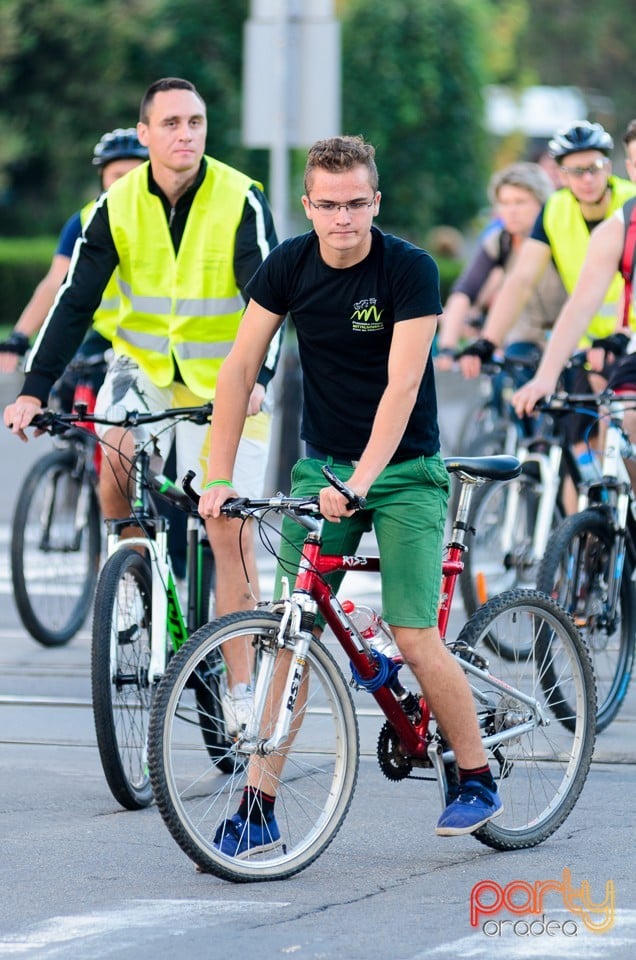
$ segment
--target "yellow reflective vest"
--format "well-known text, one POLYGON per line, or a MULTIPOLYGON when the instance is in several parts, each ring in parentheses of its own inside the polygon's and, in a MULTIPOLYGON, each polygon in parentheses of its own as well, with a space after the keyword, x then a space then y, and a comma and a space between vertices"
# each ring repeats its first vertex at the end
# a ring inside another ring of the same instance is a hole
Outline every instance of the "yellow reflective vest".
MULTIPOLYGON (((93 328, 107 340, 112 341, 117 324, 120 305, 119 289, 115 271, 111 277, 103 293, 101 302, 93 317, 93 328)), ((86 204, 80 212, 80 219, 83 230, 95 205, 94 200, 86 204)))
MULTIPOLYGON (((569 189, 560 189, 550 196, 545 205, 543 217, 543 225, 549 240, 553 258, 568 294, 572 293, 581 271, 589 243, 590 233, 581 212, 579 203, 569 189)), ((622 295, 624 284, 618 271, 608 290, 601 310, 593 319, 586 333, 586 337, 581 345, 589 345, 591 339, 607 336, 617 327, 618 305, 622 295)), ((636 195, 636 185, 623 179, 612 176, 608 179, 611 187, 611 202, 603 219, 607 219, 632 196, 636 195)), ((636 325, 632 316, 632 326, 636 325)))
POLYGON ((118 279, 121 301, 117 326, 113 340, 115 351, 132 357, 157 386, 164 387, 173 382, 176 362, 184 382, 197 396, 213 398, 219 368, 234 342, 245 304, 236 282, 234 267, 235 238, 250 188, 255 181, 213 158, 206 157, 207 167, 203 182, 195 194, 179 249, 176 255, 161 199, 148 191, 148 163, 142 164, 110 188, 107 201, 111 233, 119 256, 118 279))

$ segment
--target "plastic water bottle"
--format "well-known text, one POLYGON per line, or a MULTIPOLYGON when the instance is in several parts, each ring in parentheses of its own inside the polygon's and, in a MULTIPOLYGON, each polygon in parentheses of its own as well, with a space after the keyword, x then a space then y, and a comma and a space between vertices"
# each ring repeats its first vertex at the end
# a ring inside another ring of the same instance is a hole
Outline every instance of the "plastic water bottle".
POLYGON ((371 607, 362 604, 356 605, 352 600, 345 600, 342 604, 343 609, 358 631, 375 650, 394 660, 402 661, 402 657, 389 629, 382 619, 371 607))
POLYGON ((596 458, 590 450, 585 450, 577 455, 577 464, 583 481, 589 483, 599 479, 600 473, 596 458))

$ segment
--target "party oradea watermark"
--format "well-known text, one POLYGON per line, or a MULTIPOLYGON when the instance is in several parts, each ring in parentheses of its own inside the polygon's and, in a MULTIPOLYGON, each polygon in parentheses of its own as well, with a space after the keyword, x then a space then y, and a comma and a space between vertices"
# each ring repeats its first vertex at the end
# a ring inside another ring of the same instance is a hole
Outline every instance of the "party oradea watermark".
POLYGON ((470 924, 491 939, 512 936, 528 938, 547 937, 560 937, 573 938, 585 931, 600 935, 610 930, 615 923, 615 889, 613 880, 606 880, 603 899, 595 899, 590 881, 582 880, 579 886, 573 885, 571 869, 563 868, 561 880, 514 880, 504 885, 492 880, 481 880, 473 886, 470 893, 470 924), (563 913, 563 907, 570 916, 556 918, 553 912, 563 913))

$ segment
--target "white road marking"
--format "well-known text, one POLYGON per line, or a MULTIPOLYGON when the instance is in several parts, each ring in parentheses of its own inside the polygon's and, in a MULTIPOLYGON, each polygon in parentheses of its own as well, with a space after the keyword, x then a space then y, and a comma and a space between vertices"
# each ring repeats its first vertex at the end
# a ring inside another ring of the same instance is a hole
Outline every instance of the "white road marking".
MULTIPOLYGON (((452 958, 456 960, 485 960, 505 956, 506 960, 528 960, 533 957, 539 960, 559 960, 570 957, 577 960, 591 960, 624 957, 636 955, 636 910, 616 910, 615 925, 606 933, 594 933, 588 930, 576 915, 566 910, 545 910, 546 920, 554 919, 563 924, 566 920, 575 921, 578 931, 576 936, 567 936, 562 933, 553 936, 543 935, 517 935, 508 927, 503 929, 501 936, 488 936, 478 929, 466 936, 435 947, 427 947, 425 951, 412 955, 407 960, 430 960, 435 957, 452 958)), ((539 918, 527 916, 511 918, 506 912, 501 919, 525 920, 529 922, 539 918)))
POLYGON ((76 955, 97 960, 129 944, 132 952, 138 940, 140 931, 151 929, 153 937, 165 940, 166 936, 186 935, 197 928, 206 929, 229 921, 238 915, 260 916, 287 906, 288 902, 272 902, 200 900, 133 900, 111 909, 72 915, 54 917, 17 932, 0 936, 0 957, 36 958, 40 960, 52 960, 60 956, 70 957, 69 948, 77 949, 76 955))

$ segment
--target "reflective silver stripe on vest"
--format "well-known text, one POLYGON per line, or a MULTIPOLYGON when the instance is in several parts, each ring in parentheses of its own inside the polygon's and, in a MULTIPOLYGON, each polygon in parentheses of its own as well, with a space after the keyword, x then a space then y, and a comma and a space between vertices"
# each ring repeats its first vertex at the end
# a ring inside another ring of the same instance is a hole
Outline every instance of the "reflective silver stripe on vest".
POLYGON ((173 350, 178 359, 183 361, 194 360, 201 360, 224 359, 229 353, 233 345, 233 341, 228 341, 224 342, 183 342, 173 344, 173 350))
POLYGON ((130 285, 118 276, 118 283, 123 295, 129 300, 134 312, 150 314, 159 314, 166 315, 172 313, 172 302, 171 298, 165 297, 154 297, 138 296, 133 294, 130 285))
POLYGON ((135 347, 144 350, 150 350, 170 357, 170 342, 168 337, 163 337, 144 332, 136 331, 132 331, 124 327, 118 326, 116 332, 117 337, 135 347))
MULTIPOLYGON (((174 314, 178 316, 200 317, 217 316, 232 314, 242 311, 246 305, 240 293, 232 297, 224 298, 188 298, 176 300, 174 307, 174 314)), ((172 298, 144 296, 134 294, 129 284, 118 277, 118 283, 123 295, 128 299, 134 312, 138 313, 168 315, 173 314, 173 303, 172 298)))
POLYGON ((197 298, 177 299, 175 306, 175 314, 179 316, 190 316, 194 317, 205 316, 218 316, 236 313, 244 309, 245 303, 241 295, 237 293, 234 297, 226 298, 197 298))
POLYGON ((595 316, 600 316, 604 318, 609 318, 616 317, 617 306, 616 302, 609 302, 603 304, 598 312, 595 316))
POLYGON ((112 298, 102 299, 98 309, 112 311, 118 310, 120 303, 119 297, 110 297, 112 298))

